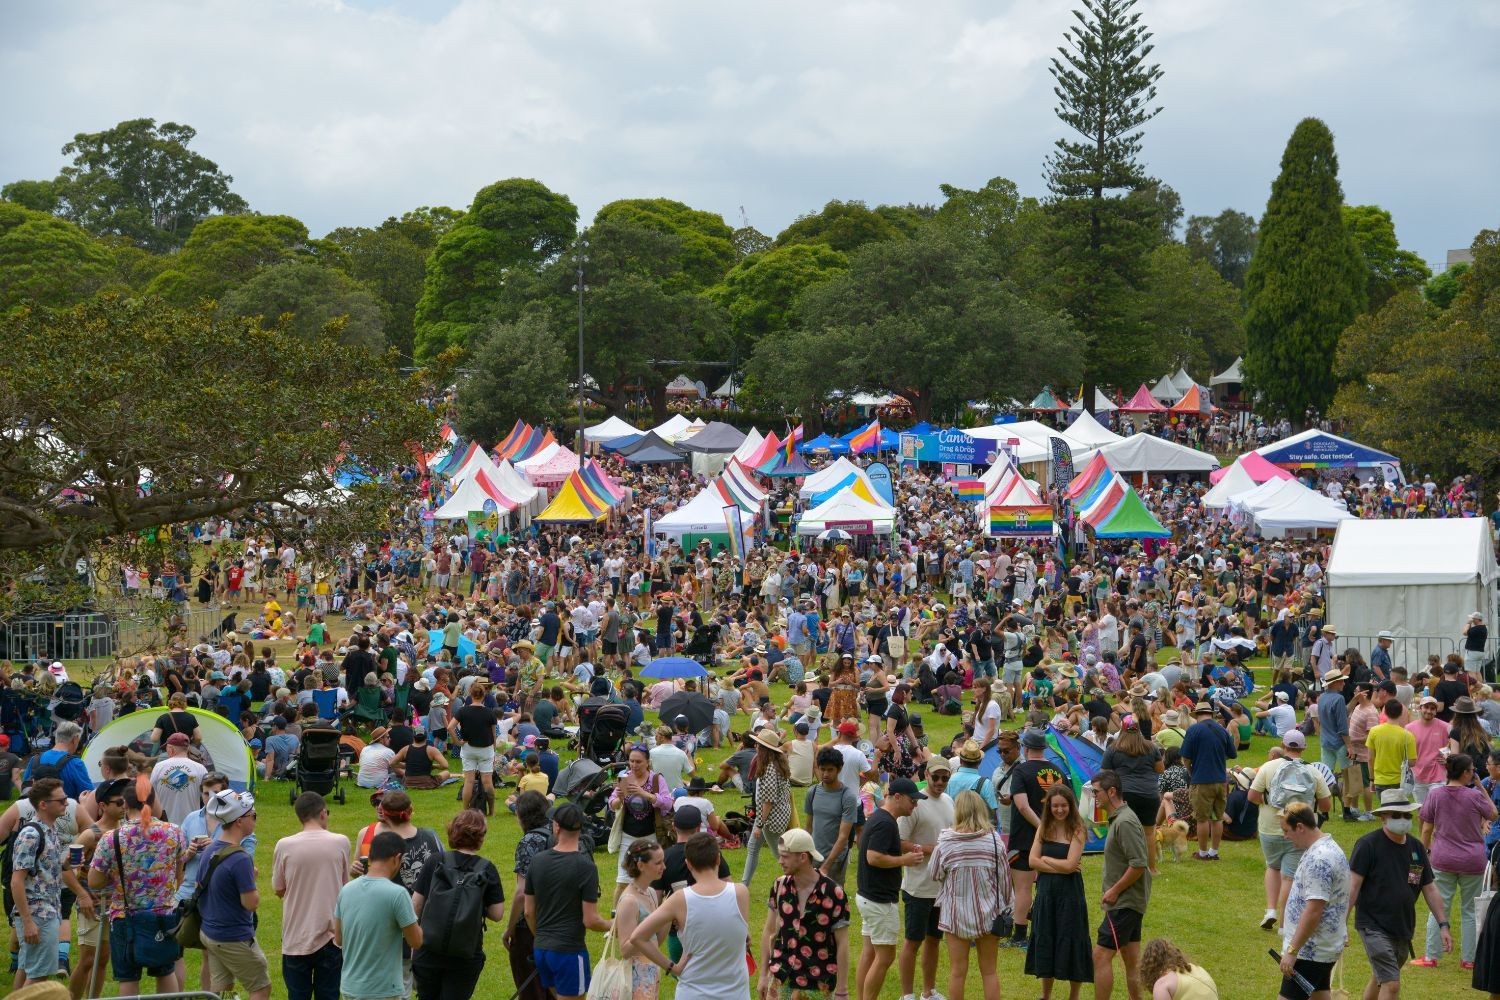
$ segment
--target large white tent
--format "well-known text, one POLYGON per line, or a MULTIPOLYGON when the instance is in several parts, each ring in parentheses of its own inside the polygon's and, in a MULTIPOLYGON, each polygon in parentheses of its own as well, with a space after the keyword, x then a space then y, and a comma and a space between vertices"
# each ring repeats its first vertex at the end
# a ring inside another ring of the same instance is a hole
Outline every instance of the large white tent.
POLYGON ((744 440, 731 457, 744 462, 749 460, 759 449, 764 440, 764 436, 753 426, 744 440))
MULTIPOLYGON (((1105 395, 1102 390, 1096 387, 1093 412, 1111 412, 1117 410, 1118 406, 1105 395)), ((1082 398, 1072 403, 1069 409, 1073 412, 1078 412, 1082 410, 1082 398)))
MULTIPOLYGON (((1219 467, 1219 460, 1210 454, 1146 433, 1138 433, 1093 449, 1103 455, 1112 469, 1123 474, 1196 472, 1205 473, 1219 467)), ((1092 457, 1093 451, 1077 455, 1074 460, 1082 462, 1092 457)))
POLYGON ((807 477, 800 488, 799 495, 803 497, 812 497, 836 488, 850 476, 863 483, 869 493, 873 496, 880 497, 863 469, 845 457, 840 457, 829 465, 807 477))
POLYGON ((516 501, 519 505, 518 510, 523 513, 522 524, 529 523, 530 516, 539 513, 546 507, 548 499, 546 490, 529 483, 520 475, 508 460, 502 459, 494 463, 490 477, 505 495, 516 501))
POLYGON ((488 475, 477 473, 460 481, 453 493, 432 515, 435 520, 464 520, 472 513, 482 512, 486 501, 493 500, 499 509, 506 510, 516 505, 514 500, 507 500, 498 488, 492 492, 484 488, 480 478, 488 479, 488 475))
POLYGON ((1353 517, 1341 503, 1307 487, 1295 479, 1272 479, 1230 499, 1230 506, 1239 517, 1252 520, 1264 536, 1270 538, 1284 537, 1287 531, 1298 530, 1330 529, 1353 517))
POLYGON ((1123 440, 1122 436, 1104 427, 1091 413, 1080 411, 1072 423, 1061 435, 1072 447, 1075 452, 1080 450, 1099 447, 1123 440))
POLYGON ((1050 441, 1051 437, 1062 437, 1064 432, 1035 420, 1023 420, 1005 424, 990 425, 967 429, 965 433, 971 437, 1003 443, 1012 438, 1021 442, 1015 451, 1015 460, 1022 465, 1049 460, 1052 454, 1050 441))
MULTIPOLYGON (((1327 569, 1329 621, 1339 628, 1341 636, 1368 648, 1380 630, 1390 630, 1399 637, 1434 637, 1453 640, 1461 648, 1459 637, 1470 613, 1479 612, 1491 628, 1495 628, 1497 567, 1487 521, 1478 517, 1443 519, 1355 519, 1339 524, 1327 569)), ((1393 665, 1418 666, 1433 643, 1398 642, 1392 648, 1393 665)))
POLYGON ((669 443, 677 441, 689 433, 689 429, 693 426, 691 421, 679 413, 675 414, 653 429, 658 436, 669 443))
POLYGON ((832 523, 836 526, 867 521, 875 535, 887 535, 893 532, 895 515, 893 510, 882 505, 865 500, 849 489, 845 489, 804 514, 798 524, 797 531, 798 535, 817 535, 832 523))
POLYGON ((1228 507, 1232 497, 1246 493, 1254 489, 1259 485, 1241 463, 1237 461, 1226 470, 1224 475, 1204 496, 1201 502, 1205 508, 1221 510, 1228 507))
POLYGON ((688 534, 725 534, 727 530, 723 508, 730 505, 717 489, 711 486, 704 489, 684 505, 654 521, 652 527, 653 533, 672 539, 679 539, 688 534))
POLYGON ((584 432, 585 439, 590 442, 601 442, 642 433, 640 430, 617 416, 612 416, 604 421, 588 428, 584 432))

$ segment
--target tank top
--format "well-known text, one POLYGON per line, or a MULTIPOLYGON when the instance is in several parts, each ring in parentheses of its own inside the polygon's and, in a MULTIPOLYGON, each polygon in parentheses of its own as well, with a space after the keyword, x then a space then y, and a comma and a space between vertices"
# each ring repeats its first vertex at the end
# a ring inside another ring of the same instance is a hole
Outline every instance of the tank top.
POLYGON ((1218 1000, 1219 996, 1215 981, 1204 969, 1194 964, 1190 966, 1190 972, 1177 972, 1177 986, 1172 1000, 1218 1000))
POLYGON ((684 953, 692 956, 676 989, 677 1000, 740 1000, 749 996, 749 978, 746 958, 747 922, 738 907, 734 883, 725 883, 720 892, 713 896, 702 896, 693 885, 685 889, 686 914, 685 925, 679 935, 684 953))
POLYGON ((408 746, 406 761, 406 777, 430 777, 432 772, 432 761, 427 752, 427 747, 425 743, 419 747, 415 744, 408 746))

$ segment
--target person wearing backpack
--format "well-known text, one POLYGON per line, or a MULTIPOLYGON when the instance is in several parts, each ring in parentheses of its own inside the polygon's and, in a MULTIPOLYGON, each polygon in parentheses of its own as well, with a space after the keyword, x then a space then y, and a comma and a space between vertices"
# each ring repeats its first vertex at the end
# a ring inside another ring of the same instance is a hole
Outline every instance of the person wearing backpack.
POLYGON ((1257 818, 1258 834, 1266 864, 1264 878, 1266 909, 1260 925, 1263 929, 1272 929, 1281 918, 1302 853, 1283 833, 1279 816, 1293 803, 1300 802, 1314 807, 1320 813, 1326 813, 1331 804, 1331 791, 1319 771, 1303 758, 1307 737, 1294 727, 1285 734, 1280 748, 1271 750, 1271 758, 1257 770, 1248 794, 1251 801, 1260 807, 1257 818))
POLYGON ((204 810, 220 824, 214 840, 204 850, 197 863, 200 892, 198 897, 207 991, 223 994, 231 991, 237 981, 249 994, 249 1000, 269 1000, 271 986, 268 959, 255 938, 254 916, 260 902, 252 856, 241 845, 254 831, 257 817, 253 795, 227 789, 214 793, 204 810))
POLYGON ((43 778, 33 783, 27 797, 35 811, 34 819, 24 824, 7 846, 8 876, 7 886, 13 898, 14 910, 13 928, 20 943, 14 988, 18 990, 29 982, 51 979, 58 970, 58 932, 62 918, 62 891, 64 884, 75 893, 80 907, 89 918, 95 917, 93 899, 77 880, 73 868, 65 863, 65 851, 54 828, 55 821, 66 811, 68 801, 59 779, 43 778))
POLYGON ((75 722, 60 722, 54 727, 52 748, 34 757, 28 762, 22 781, 23 790, 35 781, 45 777, 61 779, 67 798, 77 800, 86 793, 93 791, 93 780, 80 756, 79 748, 82 738, 82 728, 75 722))
POLYGON ((423 946, 414 956, 412 968, 418 1000, 470 1000, 485 964, 484 939, 485 921, 502 921, 506 915, 501 877, 493 863, 479 855, 488 829, 483 813, 467 808, 454 817, 447 829, 449 850, 430 859, 420 873, 412 904, 423 932, 423 946))

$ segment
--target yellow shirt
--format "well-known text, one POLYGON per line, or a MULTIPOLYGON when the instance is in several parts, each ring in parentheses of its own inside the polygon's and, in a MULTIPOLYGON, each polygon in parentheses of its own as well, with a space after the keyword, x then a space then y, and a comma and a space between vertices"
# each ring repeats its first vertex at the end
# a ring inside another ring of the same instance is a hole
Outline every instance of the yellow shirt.
POLYGON ((544 795, 548 794, 548 777, 544 772, 526 772, 517 781, 518 792, 535 791, 544 795))
POLYGON ((1414 735, 1401 726, 1387 722, 1371 728, 1366 739, 1366 744, 1371 754, 1371 773, 1374 784, 1395 786, 1401 783, 1401 770, 1403 761, 1414 761, 1418 755, 1414 735))

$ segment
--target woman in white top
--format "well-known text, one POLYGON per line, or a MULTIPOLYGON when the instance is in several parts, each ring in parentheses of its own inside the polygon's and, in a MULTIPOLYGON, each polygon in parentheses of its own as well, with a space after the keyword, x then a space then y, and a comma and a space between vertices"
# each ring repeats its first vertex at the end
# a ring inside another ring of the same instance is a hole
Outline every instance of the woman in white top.
POLYGON ((749 897, 747 886, 722 880, 718 875, 720 856, 718 841, 710 834, 697 833, 687 841, 683 853, 695 883, 675 893, 637 925, 628 942, 638 957, 646 958, 679 979, 675 994, 678 1000, 743 1000, 751 995, 746 954, 748 935, 749 897), (655 937, 675 923, 680 929, 683 958, 675 964, 660 951, 655 937))

